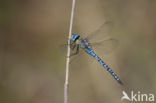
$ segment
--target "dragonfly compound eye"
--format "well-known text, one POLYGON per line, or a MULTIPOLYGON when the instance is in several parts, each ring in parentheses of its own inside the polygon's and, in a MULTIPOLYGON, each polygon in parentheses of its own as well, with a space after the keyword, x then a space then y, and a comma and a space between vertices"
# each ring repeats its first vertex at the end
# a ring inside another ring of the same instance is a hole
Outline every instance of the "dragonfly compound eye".
POLYGON ((71 39, 74 43, 78 38, 79 40, 80 35, 78 34, 73 34, 71 39))

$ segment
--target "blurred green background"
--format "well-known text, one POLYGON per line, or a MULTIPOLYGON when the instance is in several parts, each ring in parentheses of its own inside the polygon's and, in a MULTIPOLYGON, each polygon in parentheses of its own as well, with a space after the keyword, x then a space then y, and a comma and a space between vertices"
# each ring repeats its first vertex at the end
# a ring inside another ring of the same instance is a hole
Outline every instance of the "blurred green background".
MULTIPOLYGON (((119 41, 118 48, 108 55, 103 57, 104 61, 117 73, 125 85, 121 87, 97 62, 87 55, 82 54, 82 58, 74 62, 70 66, 69 93, 69 103, 121 103, 122 91, 126 91, 128 94, 133 90, 137 93, 138 90, 142 93, 156 93, 156 68, 156 19, 156 0, 77 0, 76 3, 75 14, 73 28, 73 33, 81 33, 85 35, 92 32, 93 30, 106 21, 111 20, 114 24, 113 29, 110 35, 119 41)), ((71 7, 72 0, 1 0, 0 3, 0 103, 63 103, 65 71, 66 54, 59 52, 59 46, 67 42, 69 26, 71 7)), ((122 102, 126 103, 127 101, 122 102)))

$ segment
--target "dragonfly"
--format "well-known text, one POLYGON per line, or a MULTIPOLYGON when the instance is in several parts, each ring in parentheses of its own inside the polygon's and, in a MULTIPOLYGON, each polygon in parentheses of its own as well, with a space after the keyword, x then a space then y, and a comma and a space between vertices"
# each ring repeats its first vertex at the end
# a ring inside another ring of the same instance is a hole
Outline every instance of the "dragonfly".
POLYGON ((108 46, 113 43, 114 43, 115 45, 116 41, 117 40, 109 38, 104 40, 101 39, 106 38, 107 38, 108 35, 111 30, 112 26, 112 22, 110 21, 108 21, 103 24, 96 30, 90 34, 86 37, 81 37, 80 34, 72 34, 70 46, 71 50, 74 51, 71 55, 71 56, 76 55, 79 53, 80 49, 81 49, 91 56, 103 66, 114 78, 119 84, 123 85, 122 81, 118 78, 118 77, 108 65, 95 53, 96 49, 94 50, 93 46, 94 47, 95 45, 95 49, 97 45, 98 46, 100 46, 100 49, 107 47, 109 48, 108 46))

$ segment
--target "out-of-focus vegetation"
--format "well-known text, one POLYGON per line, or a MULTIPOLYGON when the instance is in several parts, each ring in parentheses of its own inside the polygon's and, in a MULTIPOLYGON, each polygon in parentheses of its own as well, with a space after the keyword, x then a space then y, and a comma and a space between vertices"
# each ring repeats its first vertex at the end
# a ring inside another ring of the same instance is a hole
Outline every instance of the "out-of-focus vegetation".
MULTIPOLYGON (((75 62, 72 63, 70 69, 69 101, 69 103, 121 103, 120 99, 122 96, 122 89, 129 93, 131 90, 144 92, 145 93, 156 93, 156 68, 156 26, 156 4, 155 0, 77 0, 76 5, 75 15, 73 29, 73 33, 81 33, 85 35, 91 32, 101 24, 110 19, 114 24, 111 36, 118 40, 119 44, 118 48, 108 55, 103 57, 104 61, 117 73, 125 85, 121 87, 95 60, 91 60, 92 58, 83 54, 84 58, 81 58, 75 62)), ((63 103, 63 92, 65 73, 65 54, 59 53, 59 45, 67 42, 71 7, 71 0, 5 0, 1 0, 0 3, 0 103, 63 103)))

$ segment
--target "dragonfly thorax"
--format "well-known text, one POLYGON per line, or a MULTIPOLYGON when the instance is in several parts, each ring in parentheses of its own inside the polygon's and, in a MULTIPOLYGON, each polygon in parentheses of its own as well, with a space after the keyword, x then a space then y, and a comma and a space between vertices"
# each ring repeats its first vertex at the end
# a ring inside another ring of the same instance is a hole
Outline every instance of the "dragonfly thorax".
POLYGON ((81 46, 81 48, 90 48, 90 46, 87 40, 88 39, 83 38, 79 40, 81 42, 79 43, 81 46))
POLYGON ((73 43, 74 42, 76 44, 81 46, 81 48, 84 48, 82 49, 86 48, 86 49, 90 48, 90 46, 86 38, 80 38, 80 35, 78 34, 73 34, 71 39, 73 43))

